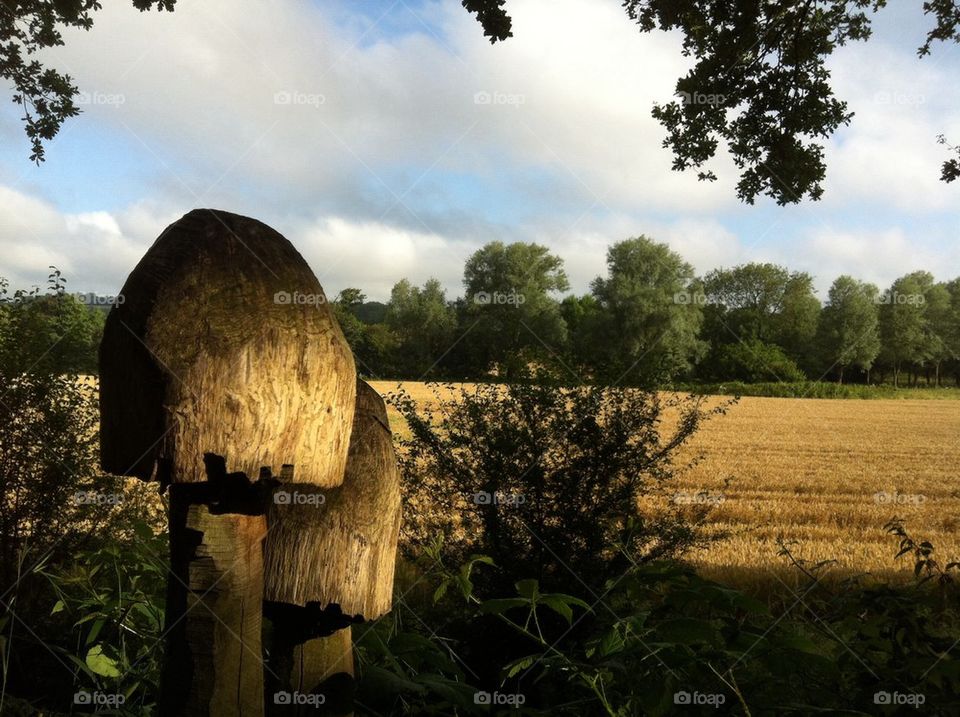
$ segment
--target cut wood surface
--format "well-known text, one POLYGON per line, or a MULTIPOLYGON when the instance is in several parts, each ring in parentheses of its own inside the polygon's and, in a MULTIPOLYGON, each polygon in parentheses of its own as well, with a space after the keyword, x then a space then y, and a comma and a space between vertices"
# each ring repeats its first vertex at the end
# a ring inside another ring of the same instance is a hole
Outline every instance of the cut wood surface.
POLYGON ((171 578, 169 582, 166 621, 168 659, 165 664, 160 711, 165 715, 189 715, 193 717, 261 717, 264 713, 264 683, 261 641, 262 619, 262 543, 266 530, 265 517, 230 514, 213 516, 205 506, 191 505, 174 490, 171 497, 171 578))

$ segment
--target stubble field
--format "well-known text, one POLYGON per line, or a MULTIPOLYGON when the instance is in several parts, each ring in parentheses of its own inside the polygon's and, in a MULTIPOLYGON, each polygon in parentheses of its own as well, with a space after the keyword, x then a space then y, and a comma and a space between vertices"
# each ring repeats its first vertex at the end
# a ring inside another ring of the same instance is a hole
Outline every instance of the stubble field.
MULTIPOLYGON (((884 525, 894 517, 904 518, 909 532, 936 545, 936 555, 945 560, 960 559, 960 481, 960 401, 911 399, 845 400, 744 397, 723 416, 712 418, 691 441, 686 459, 700 452, 703 460, 680 477, 676 487, 683 499, 712 504, 710 528, 728 535, 689 557, 705 574, 744 586, 782 581, 793 587, 801 577, 778 552, 778 538, 790 544, 795 555, 812 561, 836 560, 827 570, 828 579, 859 573, 909 576, 907 563, 894 563, 897 541, 884 531, 884 525)), ((402 386, 418 402, 430 402, 434 396, 424 384, 406 382, 402 386)), ((373 383, 381 394, 396 390, 398 383, 386 381, 373 383)), ((390 410, 394 430, 404 431, 400 417, 390 410)), ((726 399, 710 398, 709 404, 726 399)))

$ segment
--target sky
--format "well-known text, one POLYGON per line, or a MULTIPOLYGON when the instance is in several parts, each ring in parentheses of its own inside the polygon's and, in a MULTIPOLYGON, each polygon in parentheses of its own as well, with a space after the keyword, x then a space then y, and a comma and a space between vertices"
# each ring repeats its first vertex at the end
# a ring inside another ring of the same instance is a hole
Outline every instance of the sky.
POLYGON ((397 280, 439 278, 451 298, 461 294, 464 261, 487 241, 536 241, 563 258, 573 292, 585 293, 592 278, 605 273, 605 252, 612 243, 641 234, 670 245, 701 273, 750 261, 771 261, 813 274, 821 299, 835 277, 845 273, 885 286, 906 272, 924 268, 943 281, 960 275, 960 185, 939 182, 940 165, 947 156, 936 135, 960 138, 960 52, 955 45, 936 45, 932 57, 916 58, 928 25, 918 0, 902 0, 876 17, 874 39, 840 48, 829 61, 834 89, 856 114, 825 146, 828 169, 824 200, 784 208, 763 197, 750 207, 735 198, 736 168, 722 151, 710 166, 721 178, 712 184, 670 170, 671 154, 661 146, 665 130, 649 115, 653 103, 671 100, 676 79, 690 66, 674 33, 639 34, 616 0, 508 0, 515 37, 492 46, 457 0, 242 0, 179 0, 174 14, 140 13, 128 2, 106 3, 91 31, 67 31, 64 46, 44 54, 44 61, 72 75, 82 92, 84 114, 67 121, 40 166, 32 165, 18 110, 11 102, 0 108, 0 274, 16 289, 44 283, 50 264, 62 269, 72 290, 113 294, 163 228, 195 207, 214 207, 254 217, 282 232, 306 258, 329 296, 348 286, 360 287, 370 299, 385 300, 397 280))

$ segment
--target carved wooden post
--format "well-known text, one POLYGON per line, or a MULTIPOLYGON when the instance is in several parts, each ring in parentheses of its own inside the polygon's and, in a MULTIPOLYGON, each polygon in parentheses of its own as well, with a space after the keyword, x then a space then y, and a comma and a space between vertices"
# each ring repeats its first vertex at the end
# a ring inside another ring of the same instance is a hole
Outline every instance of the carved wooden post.
MULTIPOLYGON (((334 488, 343 481, 355 404, 356 381, 353 358, 314 275, 292 245, 279 234, 256 220, 214 210, 194 210, 166 229, 132 272, 122 290, 124 301, 112 309, 105 327, 100 357, 102 464, 106 471, 174 485, 171 494, 171 567, 167 617, 168 647, 161 710, 168 715, 263 715, 264 704, 260 631, 262 596, 261 539, 265 530, 264 511, 246 477, 260 475, 261 466, 276 475, 284 464, 296 466, 297 479, 320 489, 334 488)), ((299 574, 305 567, 291 564, 290 569, 299 574)))
MULTIPOLYGON (((399 474, 384 402, 370 385, 358 379, 356 405, 345 474, 341 486, 320 491, 297 480, 281 484, 269 513, 265 563, 265 609, 274 626, 274 671, 280 678, 280 692, 304 695, 319 694, 334 708, 349 702, 344 693, 349 690, 353 668, 350 622, 382 616, 391 607, 396 550, 401 517, 399 474)), ((280 705, 277 714, 287 713, 280 705)))

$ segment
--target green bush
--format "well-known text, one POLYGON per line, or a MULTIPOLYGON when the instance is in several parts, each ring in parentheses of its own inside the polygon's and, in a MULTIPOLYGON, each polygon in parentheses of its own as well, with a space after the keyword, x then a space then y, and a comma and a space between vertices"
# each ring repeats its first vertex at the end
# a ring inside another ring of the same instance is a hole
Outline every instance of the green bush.
POLYGON ((575 577, 594 586, 621 572, 631 563, 675 556, 704 539, 697 529, 707 514, 668 503, 660 511, 638 511, 638 499, 643 495, 664 493, 683 466, 676 465, 677 454, 707 417, 726 411, 728 403, 707 411, 699 398, 667 397, 634 389, 590 387, 564 388, 547 384, 485 385, 467 387, 447 385, 436 390, 436 398, 425 408, 402 391, 389 397, 410 427, 413 436, 400 447, 405 506, 403 536, 409 555, 422 554, 438 534, 444 537, 444 559, 455 564, 477 553, 491 556, 502 571, 502 584, 510 585, 522 578, 534 578, 549 588, 566 584, 575 577), (669 432, 664 424, 666 411, 675 411, 677 422, 669 432))
POLYGON ((795 362, 778 346, 753 339, 730 344, 725 344, 717 348, 708 360, 706 371, 711 377, 748 382, 777 381, 792 382, 805 380, 805 376, 795 362))

